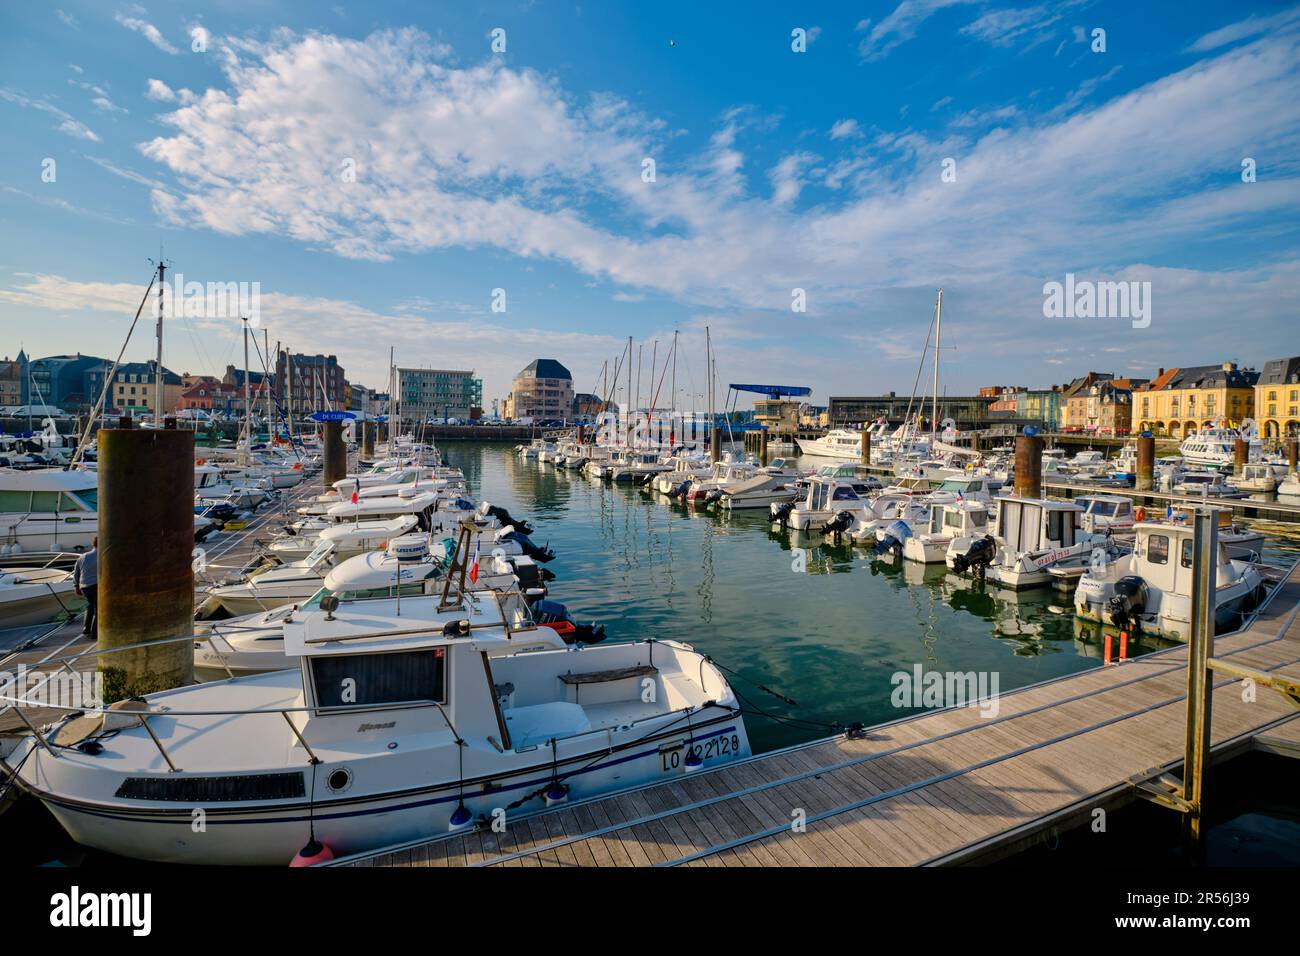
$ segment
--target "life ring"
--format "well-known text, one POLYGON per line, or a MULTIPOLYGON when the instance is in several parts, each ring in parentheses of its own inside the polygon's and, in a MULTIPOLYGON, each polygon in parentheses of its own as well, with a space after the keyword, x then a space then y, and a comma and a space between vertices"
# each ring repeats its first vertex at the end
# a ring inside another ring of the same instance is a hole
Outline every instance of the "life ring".
POLYGON ((197 465, 202 466, 206 464, 206 459, 198 459, 196 463, 197 465))
POLYGON ((1146 511, 1143 506, 1139 506, 1135 511, 1135 520, 1138 522, 1142 522, 1146 520, 1146 511))

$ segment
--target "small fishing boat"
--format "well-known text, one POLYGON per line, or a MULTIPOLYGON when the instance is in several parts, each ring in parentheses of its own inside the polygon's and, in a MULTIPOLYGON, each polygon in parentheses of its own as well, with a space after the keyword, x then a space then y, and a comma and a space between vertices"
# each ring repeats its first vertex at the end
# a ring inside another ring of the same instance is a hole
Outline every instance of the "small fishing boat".
POLYGON ((1090 562, 1094 549, 1108 552, 1118 549, 1109 534, 1080 531, 1081 507, 1075 503, 1049 499, 1002 496, 997 499, 997 510, 994 533, 980 536, 955 538, 950 546, 946 561, 948 567, 960 574, 971 571, 1000 585, 1015 589, 1053 584, 1052 566, 1080 567, 1090 562))
POLYGON ((784 458, 774 458, 770 464, 759 469, 752 477, 723 489, 720 504, 725 510, 770 509, 771 505, 794 501, 797 494, 795 483, 801 476, 798 470, 784 458))
POLYGON ((32 735, 21 740, 0 767, 47 808, 77 843, 123 856, 159 862, 285 866, 298 855, 346 856, 449 832, 504 813, 509 820, 545 808, 664 781, 747 758, 751 753, 739 704, 723 673, 706 657, 682 642, 652 640, 512 653, 535 638, 535 631, 505 626, 487 602, 466 600, 420 621, 399 614, 395 602, 359 602, 346 611, 333 598, 283 624, 285 652, 296 668, 186 687, 67 716, 47 732, 59 745, 57 756, 32 735))
POLYGON ((1279 484, 1272 465, 1264 463, 1245 464, 1240 476, 1230 480, 1231 485, 1240 491, 1256 493, 1270 493, 1276 491, 1279 484))
POLYGON ((954 500, 930 505, 930 522, 918 531, 904 521, 901 528, 893 524, 877 530, 878 550, 882 553, 901 554, 902 559, 928 564, 945 562, 951 542, 957 537, 974 537, 984 534, 988 525, 989 507, 981 501, 954 500))
MULTIPOLYGON (((1139 522, 1135 527, 1135 547, 1130 554, 1090 566, 1078 582, 1074 598, 1075 614, 1083 619, 1164 636, 1176 640, 1186 640, 1190 634, 1194 527, 1163 522, 1139 522)), ((1230 558, 1226 547, 1220 541, 1217 554, 1215 601, 1216 629, 1225 630, 1237 626, 1244 615, 1256 607, 1264 592, 1263 577, 1252 562, 1230 558)))

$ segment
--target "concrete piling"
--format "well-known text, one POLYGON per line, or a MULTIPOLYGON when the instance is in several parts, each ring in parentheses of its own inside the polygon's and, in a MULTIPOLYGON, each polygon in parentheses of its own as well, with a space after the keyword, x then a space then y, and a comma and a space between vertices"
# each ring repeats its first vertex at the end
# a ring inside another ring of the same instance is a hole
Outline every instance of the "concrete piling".
POLYGON ((342 433, 342 421, 327 421, 322 424, 323 466, 322 470, 323 484, 326 489, 332 488, 335 482, 347 476, 347 452, 342 433))
MULTIPOLYGON (((99 514, 97 647, 102 651, 193 634, 194 603, 194 433, 173 427, 164 429, 102 429, 98 434, 98 508, 99 514)), ((104 682, 105 703, 180 686, 193 682, 193 643, 187 640, 100 656, 99 666, 104 682)))
POLYGON ((1017 497, 1041 498, 1041 478, 1043 439, 1036 435, 1031 436, 1022 434, 1016 437, 1015 456, 1014 490, 1017 497))
POLYGON ((1154 483, 1155 441, 1153 436, 1144 434, 1138 437, 1136 452, 1136 477, 1135 488, 1139 491, 1149 491, 1153 489, 1154 483))

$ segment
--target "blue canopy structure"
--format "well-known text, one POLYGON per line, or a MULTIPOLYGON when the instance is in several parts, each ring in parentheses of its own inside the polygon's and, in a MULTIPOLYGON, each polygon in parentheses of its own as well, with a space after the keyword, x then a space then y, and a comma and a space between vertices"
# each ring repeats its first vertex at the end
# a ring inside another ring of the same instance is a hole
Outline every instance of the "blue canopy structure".
POLYGON ((752 392, 767 395, 774 398, 801 396, 807 396, 811 394, 811 388, 807 387, 775 385, 751 384, 730 384, 729 388, 738 391, 752 392))

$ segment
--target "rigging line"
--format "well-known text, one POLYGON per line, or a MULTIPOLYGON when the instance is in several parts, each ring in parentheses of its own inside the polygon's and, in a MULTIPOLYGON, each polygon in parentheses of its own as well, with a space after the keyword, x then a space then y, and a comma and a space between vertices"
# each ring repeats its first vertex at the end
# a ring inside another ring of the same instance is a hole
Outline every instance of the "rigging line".
POLYGON ((93 424, 100 415, 122 357, 128 345, 139 318, 157 280, 158 270, 155 269, 120 350, 104 381, 99 398, 88 420, 86 429, 80 438, 76 449, 67 469, 70 469, 76 465, 84 452, 90 436, 93 424))

